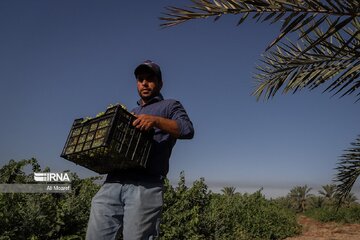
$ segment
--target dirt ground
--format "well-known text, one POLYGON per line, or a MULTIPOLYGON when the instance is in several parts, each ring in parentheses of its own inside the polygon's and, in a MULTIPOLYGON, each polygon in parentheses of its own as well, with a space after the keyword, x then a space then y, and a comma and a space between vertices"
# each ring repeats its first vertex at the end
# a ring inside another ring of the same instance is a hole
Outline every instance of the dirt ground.
POLYGON ((329 223, 322 223, 310 218, 303 216, 298 217, 298 222, 302 225, 303 229, 302 234, 298 236, 289 238, 285 240, 360 240, 360 224, 351 224, 329 223))

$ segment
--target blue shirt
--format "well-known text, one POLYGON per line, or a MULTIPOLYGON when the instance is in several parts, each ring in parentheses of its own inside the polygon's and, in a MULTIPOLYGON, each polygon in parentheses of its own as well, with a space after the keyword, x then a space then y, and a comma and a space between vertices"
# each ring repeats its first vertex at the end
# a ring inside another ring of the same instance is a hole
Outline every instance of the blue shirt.
MULTIPOLYGON (((116 174, 108 174, 107 181, 116 181, 116 175, 118 176, 118 179, 125 179, 121 176, 130 176, 133 171, 136 174, 141 174, 166 177, 169 170, 169 161, 172 150, 177 140, 169 134, 157 128, 154 128, 154 140, 147 164, 146 169, 144 170, 125 170, 116 174)), ((184 108, 180 102, 173 99, 164 99, 162 95, 160 95, 155 97, 145 104, 141 106, 141 100, 138 101, 138 106, 132 110, 136 115, 145 114, 154 115, 169 119, 176 120, 180 132, 179 139, 193 139, 194 131, 193 125, 188 116, 184 108)))

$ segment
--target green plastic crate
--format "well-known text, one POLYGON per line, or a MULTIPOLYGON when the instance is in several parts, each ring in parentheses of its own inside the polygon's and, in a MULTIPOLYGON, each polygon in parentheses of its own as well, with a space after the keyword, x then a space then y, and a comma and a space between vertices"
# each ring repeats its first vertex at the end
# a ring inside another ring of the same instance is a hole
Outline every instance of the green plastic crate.
POLYGON ((104 114, 98 117, 84 121, 84 118, 75 119, 62 152, 61 157, 101 174, 113 172, 124 169, 133 168, 146 168, 146 164, 151 150, 153 135, 153 131, 147 132, 141 131, 132 126, 132 122, 137 118, 127 111, 120 105, 116 105, 108 108, 104 114))

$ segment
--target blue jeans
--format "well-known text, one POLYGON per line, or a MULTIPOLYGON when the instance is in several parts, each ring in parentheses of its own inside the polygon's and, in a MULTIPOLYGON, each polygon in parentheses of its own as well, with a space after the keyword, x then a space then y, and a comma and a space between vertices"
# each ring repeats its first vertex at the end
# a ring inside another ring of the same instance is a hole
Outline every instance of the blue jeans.
POLYGON ((161 213, 163 202, 163 184, 160 182, 144 182, 135 181, 123 183, 105 183, 93 198, 92 200, 90 216, 86 236, 86 240, 114 240, 122 229, 123 240, 149 240, 156 239, 159 234, 159 229, 161 213))

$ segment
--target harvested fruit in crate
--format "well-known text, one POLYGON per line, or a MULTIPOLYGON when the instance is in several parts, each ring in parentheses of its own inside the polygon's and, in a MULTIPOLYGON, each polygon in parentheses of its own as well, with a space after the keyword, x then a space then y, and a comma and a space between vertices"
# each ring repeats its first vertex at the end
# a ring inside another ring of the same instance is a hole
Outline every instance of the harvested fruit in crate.
POLYGON ((81 119, 76 119, 73 124, 62 152, 61 157, 101 174, 108 173, 121 169, 136 168, 140 167, 145 168, 152 144, 153 131, 147 132, 141 131, 132 126, 132 122, 137 118, 129 113, 123 105, 118 104, 109 106, 106 111, 99 114, 94 118, 81 119))

